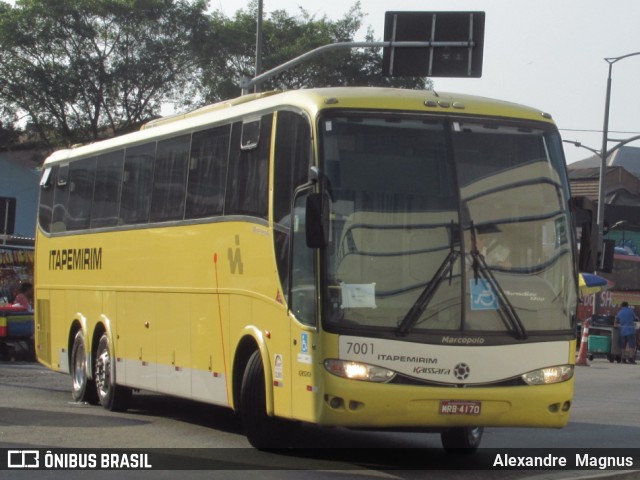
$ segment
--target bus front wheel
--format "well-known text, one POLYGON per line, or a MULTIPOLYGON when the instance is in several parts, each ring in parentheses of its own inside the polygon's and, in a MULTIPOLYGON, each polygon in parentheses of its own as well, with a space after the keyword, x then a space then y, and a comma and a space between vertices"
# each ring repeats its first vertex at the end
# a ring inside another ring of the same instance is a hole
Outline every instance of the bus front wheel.
POLYGON ((254 447, 260 449, 271 449, 288 447, 293 428, 290 422, 267 415, 266 408, 266 387, 264 377, 264 368, 260 351, 256 350, 251 356, 247 364, 242 380, 240 404, 242 424, 250 444, 254 447))
POLYGON ((112 359, 109 338, 105 332, 100 339, 96 355, 95 370, 95 381, 97 397, 101 405, 106 409, 112 411, 124 411, 128 408, 131 395, 131 389, 123 386, 116 385, 115 372, 115 368, 112 364, 112 359))
POLYGON ((441 438, 442 444, 445 450, 450 452, 459 453, 466 451, 469 452, 475 451, 480 445, 484 430, 484 427, 457 427, 441 432, 441 438))
POLYGON ((72 382, 72 397, 75 402, 86 402, 92 404, 98 403, 95 387, 95 383, 89 379, 88 372, 87 352, 85 346, 84 335, 81 329, 75 335, 71 351, 70 366, 70 371, 72 382))

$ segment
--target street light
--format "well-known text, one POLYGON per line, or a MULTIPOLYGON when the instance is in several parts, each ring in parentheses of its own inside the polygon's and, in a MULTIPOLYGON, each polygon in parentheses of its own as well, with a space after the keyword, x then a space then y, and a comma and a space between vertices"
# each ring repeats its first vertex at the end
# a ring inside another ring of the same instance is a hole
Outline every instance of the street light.
POLYGON ((583 148, 588 150, 595 154, 596 156, 600 157, 600 151, 582 144, 581 142, 573 140, 563 140, 565 139, 561 140, 565 143, 573 144, 576 147, 583 148))
POLYGON ((598 232, 598 259, 599 263, 603 252, 604 222, 605 185, 606 163, 607 156, 613 152, 613 150, 619 148, 623 145, 638 138, 629 139, 617 145, 613 149, 608 151, 608 129, 611 89, 612 67, 614 63, 629 57, 640 55, 640 52, 636 52, 618 57, 613 57, 603 59, 609 64, 606 93, 602 145, 600 153, 601 160, 599 181, 598 204, 597 220, 598 232))
MULTIPOLYGON (((640 135, 637 135, 624 140, 616 139, 609 139, 609 141, 614 141, 619 142, 607 151, 607 156, 611 155, 623 146, 634 141, 640 140, 640 135)), ((563 138, 562 142, 572 144, 576 147, 583 148, 588 150, 595 154, 596 156, 601 157, 600 151, 593 148, 585 145, 578 141, 572 140, 564 140, 563 138)))

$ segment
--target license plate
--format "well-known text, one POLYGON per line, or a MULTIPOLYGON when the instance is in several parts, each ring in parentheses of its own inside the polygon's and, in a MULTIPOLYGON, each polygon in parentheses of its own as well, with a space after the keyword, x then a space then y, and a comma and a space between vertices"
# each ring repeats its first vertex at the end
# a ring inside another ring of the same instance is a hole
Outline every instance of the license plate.
POLYGON ((440 415, 480 415, 481 411, 481 401, 476 401, 449 400, 440 402, 440 415))

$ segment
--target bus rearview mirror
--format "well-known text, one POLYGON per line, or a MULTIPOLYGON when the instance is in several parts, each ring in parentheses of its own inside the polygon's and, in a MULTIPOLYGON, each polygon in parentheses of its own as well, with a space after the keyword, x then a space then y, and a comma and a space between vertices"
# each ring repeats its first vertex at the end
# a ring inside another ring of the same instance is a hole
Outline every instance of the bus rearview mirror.
POLYGON ((313 248, 324 248, 328 245, 329 217, 328 202, 325 195, 318 193, 312 193, 307 196, 305 225, 306 229, 306 242, 308 247, 313 248))

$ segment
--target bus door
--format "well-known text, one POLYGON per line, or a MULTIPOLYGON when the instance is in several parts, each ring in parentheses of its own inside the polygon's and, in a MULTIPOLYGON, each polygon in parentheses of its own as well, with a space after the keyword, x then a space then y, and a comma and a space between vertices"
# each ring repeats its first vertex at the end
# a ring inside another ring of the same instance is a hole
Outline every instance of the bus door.
POLYGON ((291 275, 289 299, 291 334, 292 390, 292 409, 293 417, 302 420, 313 420, 316 416, 317 403, 319 392, 319 375, 321 367, 318 349, 317 318, 317 279, 316 258, 317 250, 307 247, 305 225, 305 209, 307 197, 311 190, 307 190, 296 197, 292 215, 291 236, 292 240, 291 257, 291 275))

